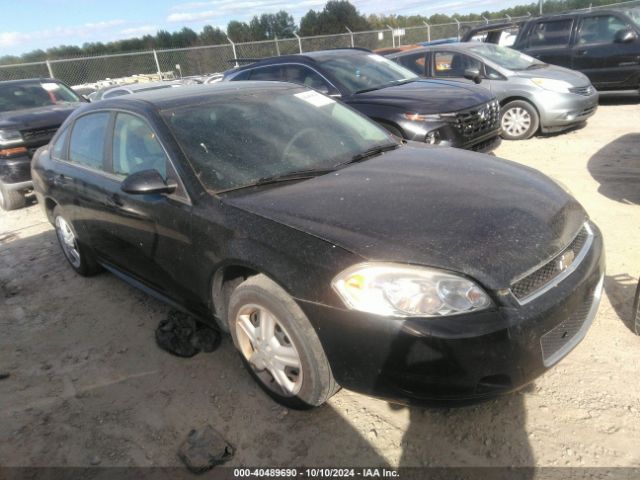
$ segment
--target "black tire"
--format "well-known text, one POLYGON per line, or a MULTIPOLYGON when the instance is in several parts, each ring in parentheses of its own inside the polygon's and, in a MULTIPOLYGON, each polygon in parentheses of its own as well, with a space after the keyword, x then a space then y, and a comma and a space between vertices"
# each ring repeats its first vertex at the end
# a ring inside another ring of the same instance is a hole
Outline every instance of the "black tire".
POLYGON ((19 191, 8 189, 4 183, 0 182, 0 209, 5 211, 9 211, 24 207, 26 203, 26 199, 23 193, 19 191))
POLYGON ((235 345, 239 352, 245 366, 263 390, 277 402, 289 408, 298 409, 307 409, 319 406, 328 400, 339 388, 334 379, 327 359, 316 332, 299 306, 281 287, 264 275, 260 274, 249 278, 239 285, 232 293, 229 304, 228 315, 229 328, 235 345), (281 345, 287 348, 292 346, 297 351, 300 368, 297 376, 293 370, 293 377, 300 379, 298 390, 287 395, 277 382, 269 367, 258 368, 247 360, 244 352, 257 350, 245 334, 239 332, 240 313, 257 307, 261 309, 257 319, 266 312, 272 314, 275 324, 273 340, 275 339, 279 328, 284 340, 281 345))
POLYGON ((56 206, 53 211, 52 215, 54 228, 56 232, 56 236, 60 245, 62 252, 69 264, 79 275, 86 276, 93 276, 103 270, 97 262, 93 253, 79 238, 71 222, 66 220, 60 208, 56 206), (77 257, 70 252, 70 245, 65 244, 63 231, 62 222, 69 228, 73 236, 73 244, 77 257))
POLYGON ((640 280, 636 289, 635 297, 632 315, 633 315, 633 322, 636 334, 640 336, 640 280))
POLYGON ((514 100, 502 106, 501 109, 500 121, 502 129, 502 138, 509 140, 525 140, 530 138, 538 131, 540 123, 538 112, 532 104, 523 100, 514 100), (525 128, 517 128, 515 125, 511 128, 505 128, 505 124, 509 121, 509 115, 522 118, 525 128))

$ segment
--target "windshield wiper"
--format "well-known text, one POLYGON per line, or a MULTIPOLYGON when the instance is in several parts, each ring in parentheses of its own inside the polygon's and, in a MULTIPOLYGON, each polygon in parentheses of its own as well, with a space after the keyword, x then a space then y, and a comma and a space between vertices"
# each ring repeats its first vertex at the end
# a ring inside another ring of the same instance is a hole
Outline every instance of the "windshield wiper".
POLYGON ((400 146, 400 144, 394 144, 390 144, 374 147, 352 156, 350 160, 338 165, 346 165, 359 162, 379 155, 387 151, 394 150, 400 146))
POLYGON ((396 80, 374 87, 364 89, 356 91, 355 94, 365 93, 393 86, 402 85, 414 82, 418 80, 417 76, 416 78, 396 80))
POLYGON ((317 176, 333 172, 336 168, 322 168, 314 169, 298 170, 280 174, 270 176, 262 177, 248 184, 216 191, 217 194, 236 190, 254 187, 281 182, 311 178, 317 176))

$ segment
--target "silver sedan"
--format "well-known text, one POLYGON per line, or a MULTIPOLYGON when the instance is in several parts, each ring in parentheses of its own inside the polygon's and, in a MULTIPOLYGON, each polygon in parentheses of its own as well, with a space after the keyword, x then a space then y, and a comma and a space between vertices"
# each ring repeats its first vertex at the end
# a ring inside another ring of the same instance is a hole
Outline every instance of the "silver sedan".
POLYGON ((546 133, 561 131, 583 123, 596 112, 599 95, 586 76, 579 72, 541 62, 527 55, 509 48, 491 44, 471 42, 426 46, 386 56, 423 77, 479 83, 494 93, 501 105, 501 122, 504 138, 510 140, 528 139, 539 131, 546 133))

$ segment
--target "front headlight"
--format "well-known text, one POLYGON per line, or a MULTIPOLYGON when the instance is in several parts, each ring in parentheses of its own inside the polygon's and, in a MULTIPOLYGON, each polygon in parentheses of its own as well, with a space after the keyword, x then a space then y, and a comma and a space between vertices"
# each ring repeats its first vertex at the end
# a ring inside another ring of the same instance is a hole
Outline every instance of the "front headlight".
POLYGON ((487 294, 471 280, 439 270, 423 267, 385 263, 364 263, 350 267, 334 278, 332 285, 348 308, 365 312, 386 316, 409 317, 438 317, 486 309, 492 304, 487 294))
POLYGON ((572 85, 566 81, 544 78, 532 78, 531 81, 535 84, 543 89, 559 93, 568 93, 572 85))
POLYGON ((403 116, 408 120, 418 122, 431 122, 440 121, 445 122, 454 120, 456 115, 455 113, 424 114, 406 112, 403 116))
POLYGON ((10 145, 24 142, 21 133, 17 130, 0 130, 0 145, 10 145))

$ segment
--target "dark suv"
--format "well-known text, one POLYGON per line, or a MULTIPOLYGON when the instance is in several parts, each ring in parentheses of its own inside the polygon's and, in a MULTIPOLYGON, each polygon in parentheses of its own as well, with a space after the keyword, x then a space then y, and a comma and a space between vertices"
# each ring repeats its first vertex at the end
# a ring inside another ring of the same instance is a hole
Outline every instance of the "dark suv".
POLYGON ((500 106, 494 95, 488 89, 453 81, 424 80, 409 70, 371 51, 359 49, 336 49, 270 58, 226 72, 224 77, 225 81, 250 80, 280 81, 304 85, 338 99, 372 119, 398 137, 425 143, 457 147, 479 151, 491 151, 500 143, 500 106))
POLYGON ((599 91, 639 90, 640 84, 640 8, 631 8, 624 10, 601 10, 585 11, 535 18, 517 25, 512 23, 479 27, 469 31, 461 41, 470 41, 480 35, 485 42, 499 43, 504 31, 518 29, 517 36, 512 48, 528 54, 544 62, 577 70, 585 74, 599 91))
POLYGON ((54 79, 30 79, 0 82, 0 209, 11 210, 22 207, 25 202, 24 194, 32 188, 30 169, 31 159, 37 148, 47 144, 60 126, 73 110, 84 101, 70 87, 54 79))

